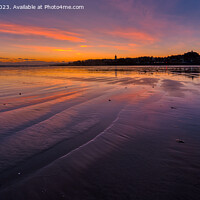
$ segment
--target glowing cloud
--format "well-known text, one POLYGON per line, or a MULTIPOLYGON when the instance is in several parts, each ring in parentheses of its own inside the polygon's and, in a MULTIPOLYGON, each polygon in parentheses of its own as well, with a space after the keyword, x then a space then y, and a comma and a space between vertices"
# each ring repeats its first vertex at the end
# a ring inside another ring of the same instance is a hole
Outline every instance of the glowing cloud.
POLYGON ((74 50, 69 49, 53 49, 53 51, 64 52, 70 52, 74 50))
POLYGON ((143 44, 149 43, 151 44, 157 41, 159 39, 147 33, 136 30, 129 29, 127 30, 123 30, 125 31, 120 30, 112 31, 113 32, 108 32, 108 34, 113 35, 113 36, 127 39, 131 41, 136 41, 143 44))
POLYGON ((89 46, 86 45, 82 45, 79 47, 85 48, 89 46))
POLYGON ((65 31, 53 28, 44 28, 32 26, 25 26, 14 24, 10 24, 0 23, 0 33, 5 33, 19 35, 27 35, 31 36, 35 35, 36 36, 40 36, 57 40, 65 40, 73 42, 82 42, 86 41, 84 39, 79 37, 79 34, 65 31))

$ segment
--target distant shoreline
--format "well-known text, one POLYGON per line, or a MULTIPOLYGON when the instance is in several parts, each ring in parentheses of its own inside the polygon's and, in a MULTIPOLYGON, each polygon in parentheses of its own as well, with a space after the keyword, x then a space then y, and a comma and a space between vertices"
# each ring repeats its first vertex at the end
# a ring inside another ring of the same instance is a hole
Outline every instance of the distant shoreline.
POLYGON ((132 58, 129 57, 125 58, 119 58, 115 55, 114 59, 95 59, 81 60, 70 62, 60 62, 56 63, 56 62, 47 63, 43 62, 42 64, 28 63, 22 63, 24 62, 17 63, 17 62, 12 64, 10 63, 5 64, 5 63, 0 62, 0 67, 4 66, 8 67, 13 66, 84 66, 82 67, 89 66, 189 66, 187 65, 196 66, 200 65, 200 57, 199 53, 191 51, 192 52, 188 52, 181 55, 173 55, 165 57, 159 57, 147 56, 132 58))
POLYGON ((139 65, 61 65, 57 64, 59 65, 0 65, 0 68, 13 67, 18 67, 22 68, 27 67, 50 67, 48 68, 55 67, 71 67, 69 68, 77 67, 81 68, 88 67, 118 67, 148 67, 148 68, 151 67, 171 67, 169 68, 176 67, 184 68, 188 67, 192 66, 190 67, 200 68, 200 64, 181 64, 177 65, 179 64, 173 65, 174 64, 169 65, 163 64, 147 65, 149 64, 139 65))
POLYGON ((59 66, 74 67, 78 66, 82 67, 86 67, 88 66, 90 67, 95 66, 93 67, 100 66, 98 67, 105 66, 109 66, 107 67, 112 66, 144 66, 142 67, 147 66, 147 67, 152 66, 152 67, 155 66, 163 66, 161 67, 166 66, 199 66, 200 68, 200 63, 198 64, 169 64, 160 63, 156 64, 137 64, 127 65, 123 64, 119 65, 115 64, 117 65, 73 65, 63 64, 59 64, 49 65, 52 66, 59 66))
POLYGON ((93 59, 78 61, 71 62, 67 63, 60 63, 57 65, 76 66, 103 66, 101 65, 108 66, 112 65, 121 66, 121 65, 128 66, 128 65, 135 66, 141 66, 146 65, 150 66, 167 65, 200 65, 200 55, 196 52, 191 51, 191 52, 184 53, 183 55, 174 55, 166 57, 158 57, 148 56, 133 58, 117 58, 117 55, 115 55, 114 59, 93 59))
POLYGON ((162 67, 167 66, 173 67, 174 66, 178 67, 178 66, 182 67, 186 67, 193 66, 200 67, 200 64, 146 64, 124 65, 73 65, 61 64, 45 65, 25 65, 19 64, 17 65, 0 65, 0 69, 2 67, 51 67, 55 66, 66 67, 84 67, 82 68, 87 67, 105 67, 103 66, 112 67, 117 66, 121 67, 125 66, 125 67, 129 66, 128 67, 134 66, 132 67, 146 67, 144 66, 148 67, 152 67, 150 66, 155 67, 153 66, 160 67, 158 66, 162 67))

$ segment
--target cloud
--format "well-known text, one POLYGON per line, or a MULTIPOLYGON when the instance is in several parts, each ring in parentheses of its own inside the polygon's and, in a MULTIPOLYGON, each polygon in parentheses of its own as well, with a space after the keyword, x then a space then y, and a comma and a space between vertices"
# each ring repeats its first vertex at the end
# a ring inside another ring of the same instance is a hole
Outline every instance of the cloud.
POLYGON ((70 49, 52 49, 53 51, 64 52, 70 52, 74 50, 70 49))
POLYGON ((33 26, 27 26, 15 24, 12 24, 0 23, 0 33, 14 34, 17 35, 40 36, 57 40, 64 40, 74 42, 85 42, 85 39, 81 38, 79 34, 58 29, 54 28, 45 28, 33 26))
POLYGON ((119 15, 123 18, 123 23, 124 21, 125 26, 133 27, 137 30, 153 35, 155 34, 158 36, 163 37, 170 34, 174 34, 174 29, 180 28, 181 24, 185 27, 185 23, 181 23, 183 19, 178 16, 174 15, 170 15, 169 13, 176 5, 178 0, 169 1, 151 0, 128 0, 125 2, 122 0, 110 0, 110 5, 112 5, 113 9, 114 9, 120 13, 119 15))
POLYGON ((25 59, 21 58, 21 60, 26 61, 38 61, 36 59, 32 59, 24 58, 25 59))
POLYGON ((29 58, 31 59, 27 58, 4 58, 0 57, 0 60, 3 60, 1 62, 3 63, 8 62, 12 62, 10 63, 15 62, 23 62, 32 61, 36 61, 38 60, 34 59, 29 58))
POLYGON ((1 57, 0 56, 0 60, 4 60, 9 58, 1 57))
POLYGON ((79 46, 82 48, 92 47, 94 46, 84 45, 79 46))
POLYGON ((132 43, 128 44, 129 43, 124 44, 116 43, 117 44, 107 45, 98 45, 98 47, 103 48, 107 48, 116 50, 125 51, 131 51, 131 52, 135 50, 136 50, 137 47, 140 47, 140 45, 132 43))
POLYGON ((43 65, 56 63, 52 61, 45 61, 29 58, 13 58, 9 57, 11 58, 6 58, 1 60, 1 57, 0 60, 0 65, 43 65))
POLYGON ((71 52, 75 50, 72 49, 62 48, 61 50, 60 48, 53 46, 44 46, 28 45, 12 45, 15 47, 30 51, 43 52, 55 51, 56 52, 71 52))
POLYGON ((109 34, 115 37, 118 37, 130 40, 131 41, 137 42, 143 44, 147 44, 147 43, 151 44, 159 40, 158 39, 156 36, 153 36, 145 32, 139 31, 140 30, 128 29, 130 28, 123 30, 115 30, 111 32, 106 32, 109 34))

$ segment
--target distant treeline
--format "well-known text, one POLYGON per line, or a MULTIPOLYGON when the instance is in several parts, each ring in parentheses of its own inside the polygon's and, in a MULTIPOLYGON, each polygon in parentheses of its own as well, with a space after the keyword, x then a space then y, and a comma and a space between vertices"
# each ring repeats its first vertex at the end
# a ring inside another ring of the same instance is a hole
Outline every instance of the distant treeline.
POLYGON ((115 59, 92 59, 81 61, 74 61, 74 62, 58 64, 58 65, 63 66, 102 66, 111 65, 109 66, 116 65, 200 65, 200 55, 196 52, 191 51, 182 55, 174 55, 166 57, 148 57, 128 58, 121 58, 117 59, 115 56, 115 59))

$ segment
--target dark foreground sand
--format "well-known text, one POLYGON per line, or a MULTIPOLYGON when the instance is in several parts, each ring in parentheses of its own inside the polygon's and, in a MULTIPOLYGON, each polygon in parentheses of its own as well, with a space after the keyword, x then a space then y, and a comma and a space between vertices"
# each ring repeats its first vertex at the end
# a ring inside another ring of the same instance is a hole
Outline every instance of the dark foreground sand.
POLYGON ((61 68, 47 69, 43 68, 9 69, 3 68, 0 77, 0 129, 0 200, 48 200, 65 199, 74 200, 103 199, 108 200, 112 199, 155 200, 200 200, 200 79, 198 74, 194 74, 159 72, 150 72, 146 73, 126 71, 95 71, 61 68))

